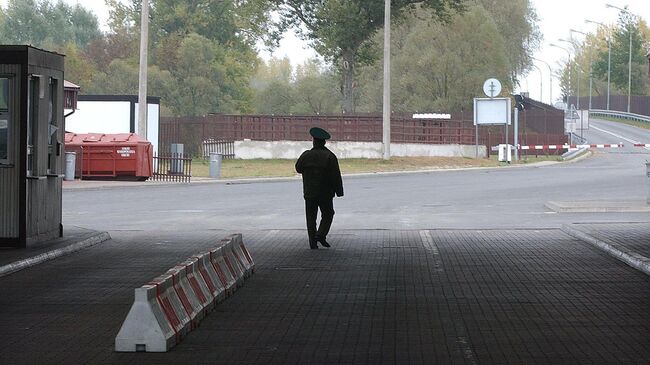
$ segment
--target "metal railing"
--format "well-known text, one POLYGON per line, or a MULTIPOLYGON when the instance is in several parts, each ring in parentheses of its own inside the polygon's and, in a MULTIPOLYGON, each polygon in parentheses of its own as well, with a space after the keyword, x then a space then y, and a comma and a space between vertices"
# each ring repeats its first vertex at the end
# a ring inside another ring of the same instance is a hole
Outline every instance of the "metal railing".
POLYGON ((152 180, 157 181, 186 182, 189 183, 191 179, 191 170, 192 158, 179 153, 171 153, 169 154, 162 154, 154 155, 153 160, 153 167, 152 180))
POLYGON ((204 159, 208 159, 211 153, 216 153, 221 154, 223 159, 235 159, 234 141, 230 140, 217 140, 210 138, 211 139, 204 140, 202 145, 203 157, 204 159))
POLYGON ((650 123, 650 116, 624 112, 619 111, 605 110, 590 110, 590 116, 598 117, 598 116, 610 118, 619 119, 638 121, 650 123))

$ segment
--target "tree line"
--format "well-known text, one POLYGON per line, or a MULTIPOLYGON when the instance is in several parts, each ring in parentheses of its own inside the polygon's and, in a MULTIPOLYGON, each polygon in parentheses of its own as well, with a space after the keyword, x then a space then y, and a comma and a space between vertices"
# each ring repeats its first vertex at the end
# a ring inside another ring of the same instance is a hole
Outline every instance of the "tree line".
MULTIPOLYGON (((381 111, 383 22, 384 0, 194 0, 190 1, 150 0, 149 94, 160 96, 163 115, 196 116, 211 113, 327 114, 381 111), (257 53, 260 47, 276 48, 282 34, 289 29, 295 30, 322 56, 317 60, 309 60, 301 65, 294 65, 287 59, 262 60, 257 53)), ((540 38, 535 11, 528 0, 392 0, 392 107, 395 112, 431 112, 470 109, 472 97, 480 95, 482 82, 489 77, 500 78, 506 92, 513 89, 521 75, 531 67, 531 55, 538 45, 540 38)), ((28 44, 66 54, 66 79, 79 85, 85 94, 137 94, 141 0, 106 0, 110 12, 107 31, 101 31, 96 16, 81 6, 46 0, 9 0, 8 5, 0 10, 0 44, 28 44)))
POLYGON ((607 95, 607 88, 608 68, 610 73, 610 95, 627 95, 630 65, 631 63, 631 77, 630 87, 632 95, 650 95, 650 80, 647 76, 648 60, 645 55, 650 49, 650 33, 650 29, 645 21, 634 16, 621 12, 617 23, 597 27, 596 32, 588 33, 581 42, 574 38, 571 47, 574 53, 570 61, 563 64, 559 72, 563 95, 576 96, 579 86, 582 96, 588 95, 591 86, 592 95, 607 95), (630 64, 630 37, 632 41, 632 55, 630 64), (609 48, 611 44, 611 62, 609 61, 610 53, 609 48))

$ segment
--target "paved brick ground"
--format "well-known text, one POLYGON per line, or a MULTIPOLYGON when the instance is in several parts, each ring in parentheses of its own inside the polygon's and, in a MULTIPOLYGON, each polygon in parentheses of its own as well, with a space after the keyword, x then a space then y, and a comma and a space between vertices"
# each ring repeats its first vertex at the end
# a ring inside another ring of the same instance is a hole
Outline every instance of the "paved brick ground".
POLYGON ((73 243, 79 242, 99 234, 100 232, 79 227, 71 226, 64 226, 64 237, 42 242, 33 243, 28 245, 27 249, 17 249, 4 247, 0 248, 0 266, 6 265, 16 261, 36 256, 43 253, 67 246, 73 243))
POLYGON ((574 224, 572 227, 580 230, 602 241, 627 248, 645 257, 650 258, 650 224, 644 223, 603 223, 599 224, 574 224))
POLYGON ((163 236, 137 232, 110 232, 114 240, 0 279, 0 364, 33 363, 117 363, 296 364, 343 363, 348 364, 465 363, 470 364, 650 363, 650 277, 557 230, 483 231, 378 231, 338 231, 331 235, 333 249, 308 250, 304 231, 245 232, 244 238, 257 263, 257 271, 235 295, 217 307, 181 344, 166 354, 113 353, 113 340, 130 306, 134 289, 190 254, 202 250, 230 232, 180 232, 163 236))

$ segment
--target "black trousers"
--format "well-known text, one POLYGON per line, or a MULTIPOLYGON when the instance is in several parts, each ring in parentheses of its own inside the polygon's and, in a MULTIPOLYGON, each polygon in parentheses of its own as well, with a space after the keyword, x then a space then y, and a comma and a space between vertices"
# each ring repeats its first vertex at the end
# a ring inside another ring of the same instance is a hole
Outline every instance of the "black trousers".
POLYGON ((333 197, 321 197, 317 198, 305 198, 306 216, 307 229, 309 237, 310 243, 314 243, 315 236, 324 239, 325 239, 330 229, 335 212, 333 208, 333 197), (319 208, 321 213, 321 221, 317 229, 316 222, 319 208))

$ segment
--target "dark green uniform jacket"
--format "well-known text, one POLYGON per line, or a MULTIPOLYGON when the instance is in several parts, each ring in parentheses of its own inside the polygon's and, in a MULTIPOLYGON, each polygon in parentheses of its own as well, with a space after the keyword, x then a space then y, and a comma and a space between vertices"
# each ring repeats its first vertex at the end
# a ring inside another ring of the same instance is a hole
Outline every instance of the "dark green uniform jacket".
POLYGON ((296 171, 303 175, 303 191, 305 199, 322 198, 332 198, 335 194, 340 197, 344 195, 341 175, 337 158, 330 150, 323 146, 318 146, 302 153, 295 165, 296 171))

